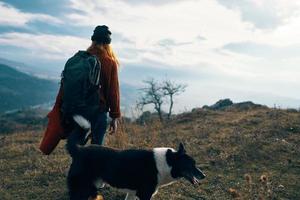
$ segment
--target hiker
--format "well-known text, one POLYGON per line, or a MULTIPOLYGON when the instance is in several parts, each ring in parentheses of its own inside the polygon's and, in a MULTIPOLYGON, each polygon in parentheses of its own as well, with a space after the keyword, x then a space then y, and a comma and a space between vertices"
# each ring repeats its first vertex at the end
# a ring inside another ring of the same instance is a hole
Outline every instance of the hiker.
MULTIPOLYGON (((103 25, 104 26, 97 26, 91 38, 92 42, 86 51, 80 51, 67 61, 62 76, 63 93, 61 111, 62 109, 62 119, 64 128, 68 131, 69 127, 71 129, 79 125, 74 123, 74 116, 81 116, 89 122, 91 123, 91 143, 102 145, 107 126, 107 111, 111 119, 109 130, 110 134, 115 133, 117 130, 118 118, 120 118, 120 101, 118 75, 118 67, 119 63, 111 47, 111 32, 107 26, 103 25)), ((84 139, 80 143, 85 144, 84 139)))
MULTIPOLYGON (((91 124, 92 144, 103 144, 104 137, 107 127, 107 111, 111 119, 108 133, 112 134, 117 131, 118 119, 121 115, 120 110, 120 98, 119 91, 118 70, 119 62, 112 49, 111 44, 111 32, 107 26, 103 25, 95 28, 91 38, 92 42, 86 51, 79 51, 67 61, 62 76, 62 82, 53 108, 48 114, 48 125, 40 144, 39 148, 45 155, 49 155, 55 148, 61 139, 65 139, 73 131, 82 131, 74 121, 72 116, 77 115, 84 117, 91 124)), ((84 144, 83 137, 81 144, 84 144)))

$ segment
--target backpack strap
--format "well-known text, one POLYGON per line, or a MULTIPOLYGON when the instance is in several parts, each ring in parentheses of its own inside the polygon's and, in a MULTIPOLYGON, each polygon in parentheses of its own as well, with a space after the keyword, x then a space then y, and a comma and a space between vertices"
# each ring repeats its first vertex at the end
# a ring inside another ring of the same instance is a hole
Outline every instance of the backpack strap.
POLYGON ((101 64, 97 57, 95 56, 91 56, 88 58, 89 66, 90 64, 89 80, 91 84, 95 86, 99 86, 100 85, 100 81, 101 75, 100 77, 101 71, 101 64))

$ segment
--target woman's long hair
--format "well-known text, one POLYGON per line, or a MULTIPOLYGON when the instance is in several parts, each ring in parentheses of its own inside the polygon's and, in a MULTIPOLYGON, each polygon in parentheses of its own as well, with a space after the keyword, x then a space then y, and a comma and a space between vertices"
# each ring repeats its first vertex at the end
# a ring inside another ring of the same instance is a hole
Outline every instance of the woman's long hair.
POLYGON ((119 62, 117 57, 112 48, 110 44, 104 44, 103 43, 102 48, 97 43, 93 41, 90 47, 88 47, 87 51, 92 54, 95 55, 101 60, 105 57, 108 57, 115 61, 119 67, 119 62))

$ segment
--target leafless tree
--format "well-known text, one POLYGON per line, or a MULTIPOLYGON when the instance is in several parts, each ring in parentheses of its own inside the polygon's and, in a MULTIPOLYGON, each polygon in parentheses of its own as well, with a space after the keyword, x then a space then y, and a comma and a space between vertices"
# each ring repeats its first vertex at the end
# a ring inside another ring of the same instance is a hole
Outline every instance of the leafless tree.
POLYGON ((164 95, 169 97, 170 105, 169 104, 169 109, 167 117, 169 120, 171 116, 174 103, 174 96, 180 95, 180 94, 184 92, 187 86, 188 85, 183 84, 179 84, 171 81, 172 80, 165 80, 162 85, 162 90, 164 95))
POLYGON ((158 82, 153 79, 150 79, 143 82, 146 84, 146 87, 141 89, 141 90, 143 93, 137 105, 142 108, 146 105, 152 104, 153 106, 154 104, 154 109, 157 111, 160 121, 163 121, 162 110, 162 105, 164 102, 163 98, 164 98, 165 95, 164 94, 161 86, 158 82))
POLYGON ((166 98, 170 99, 169 100, 169 109, 167 117, 169 120, 171 117, 174 104, 174 96, 180 95, 180 94, 184 92, 187 86, 188 85, 175 83, 168 79, 162 82, 156 82, 153 78, 145 81, 144 82, 147 86, 141 89, 142 93, 143 93, 138 101, 137 105, 142 111, 145 105, 147 105, 152 104, 157 112, 160 120, 161 121, 163 122, 163 114, 162 105, 166 102, 166 98))

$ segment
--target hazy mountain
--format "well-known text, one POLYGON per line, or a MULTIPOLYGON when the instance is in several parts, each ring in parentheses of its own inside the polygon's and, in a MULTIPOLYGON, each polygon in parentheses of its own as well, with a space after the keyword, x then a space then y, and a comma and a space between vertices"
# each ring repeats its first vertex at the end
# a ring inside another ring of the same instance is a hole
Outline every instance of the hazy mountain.
POLYGON ((18 109, 39 104, 46 103, 54 100, 59 84, 56 82, 35 77, 29 74, 24 73, 17 70, 9 66, 4 64, 0 64, 0 112, 9 111, 9 110, 18 109))
POLYGON ((0 57, 0 63, 11 67, 18 70, 19 71, 30 75, 44 79, 49 79, 58 80, 60 77, 60 72, 56 69, 41 67, 34 66, 28 65, 24 63, 10 60, 3 58, 0 57))
MULTIPOLYGON (((10 60, 0 57, 0 66, 1 64, 0 73, 0 101, 0 112, 9 110, 22 108, 34 105, 51 101, 52 103, 55 99, 55 94, 57 93, 58 83, 60 77, 58 72, 52 69, 41 68, 10 60)), ((131 112, 131 108, 135 105, 138 93, 137 87, 131 85, 121 81, 120 83, 121 97, 121 107, 123 112, 126 112, 127 116, 131 112)))

